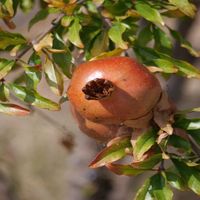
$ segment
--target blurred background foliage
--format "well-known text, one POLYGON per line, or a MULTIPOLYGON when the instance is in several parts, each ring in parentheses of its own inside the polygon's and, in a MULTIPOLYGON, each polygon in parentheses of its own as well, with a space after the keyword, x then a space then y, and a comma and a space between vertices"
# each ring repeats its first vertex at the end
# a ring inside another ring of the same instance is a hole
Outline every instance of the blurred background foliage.
MULTIPOLYGON (((137 190, 142 183, 146 175, 139 176, 132 178, 114 175, 104 169, 92 170, 87 167, 94 155, 102 148, 101 144, 96 143, 82 134, 71 117, 68 104, 64 103, 67 99, 65 92, 74 67, 83 60, 88 60, 123 54, 131 56, 135 54, 144 64, 157 66, 156 70, 162 72, 164 79, 168 79, 168 84, 163 86, 180 109, 199 106, 200 95, 199 88, 199 79, 186 79, 182 77, 199 77, 199 71, 193 66, 200 66, 199 58, 200 20, 199 1, 194 1, 196 8, 186 0, 179 4, 175 0, 163 1, 148 1, 137 0, 135 4, 132 0, 109 1, 111 0, 77 1, 70 0, 66 1, 48 0, 41 1, 25 0, 0 0, 0 7, 0 55, 1 79, 0 98, 1 102, 0 111, 11 115, 28 115, 24 118, 12 118, 2 113, 0 123, 1 127, 0 138, 0 200, 7 200, 55 200, 111 200, 132 199, 137 190), (61 111, 53 112, 37 109, 42 108, 61 111), (173 75, 178 72, 180 77, 173 75)), ((174 199, 188 198, 199 199, 196 195, 188 192, 177 192, 174 199)))

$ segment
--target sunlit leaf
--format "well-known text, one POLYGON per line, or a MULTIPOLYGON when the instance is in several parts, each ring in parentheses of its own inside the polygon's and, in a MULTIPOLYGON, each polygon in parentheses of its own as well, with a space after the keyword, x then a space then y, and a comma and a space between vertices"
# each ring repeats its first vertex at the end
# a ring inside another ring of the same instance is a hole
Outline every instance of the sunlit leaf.
POLYGON ((24 116, 29 114, 30 112, 31 111, 27 109, 15 104, 7 103, 0 103, 0 113, 2 113, 15 116, 24 116))
POLYGON ((144 1, 138 0, 140 1, 136 1, 135 7, 136 9, 142 17, 146 18, 145 19, 154 23, 158 23, 162 25, 164 25, 164 22, 158 10, 155 9, 148 4, 144 1))
POLYGON ((122 37, 123 33, 125 32, 126 28, 124 24, 119 22, 115 22, 117 23, 114 23, 112 27, 109 30, 108 34, 110 39, 115 43, 116 47, 123 49, 127 49, 128 47, 127 42, 124 41, 122 37))
POLYGON ((61 25, 64 27, 68 27, 70 25, 74 18, 73 16, 64 16, 61 20, 61 25))
POLYGON ((133 176, 138 175, 146 171, 145 169, 141 169, 135 168, 134 167, 130 165, 127 165, 117 164, 110 163, 106 165, 107 168, 114 173, 118 175, 120 175, 133 176))
POLYGON ((113 50, 112 51, 104 52, 97 56, 92 58, 91 60, 96 60, 104 58, 112 57, 116 56, 120 56, 124 50, 119 48, 113 50))
POLYGON ((68 36, 69 41, 76 46, 80 48, 84 48, 84 46, 80 38, 80 37, 79 33, 81 29, 81 24, 80 26, 79 19, 76 17, 75 17, 73 22, 71 26, 69 27, 68 36))
POLYGON ((178 68, 171 62, 168 60, 157 58, 159 59, 155 59, 154 61, 157 66, 162 69, 164 73, 176 73, 178 72, 178 68))
POLYGON ((173 193, 168 186, 166 181, 164 177, 161 173, 158 173, 146 180, 144 184, 138 191, 136 195, 135 200, 172 200, 173 196, 173 193))
POLYGON ((99 167, 104 166, 109 163, 111 163, 118 160, 122 158, 126 155, 126 150, 127 148, 131 148, 130 137, 123 137, 115 143, 107 147, 101 151, 91 163, 89 166, 92 168, 96 168, 99 167))
POLYGON ((191 3, 187 0, 169 0, 170 3, 174 5, 179 9, 186 15, 190 17, 194 17, 196 10, 196 9, 195 5, 191 3))
POLYGON ((133 148, 133 152, 136 159, 136 160, 140 160, 145 152, 146 152, 155 144, 156 140, 156 135, 154 130, 153 129, 149 129, 140 136, 137 139, 133 148))
POLYGON ((12 68, 14 66, 15 62, 13 60, 9 60, 1 58, 0 59, 0 79, 4 78, 12 68))
POLYGON ((180 116, 182 117, 177 117, 174 124, 175 127, 181 128, 185 130, 195 130, 200 129, 200 118, 187 119, 187 118, 180 116))
MULTIPOLYGON (((136 54, 145 64, 150 65, 155 65, 162 68, 162 60, 168 61, 168 64, 166 65, 169 69, 171 62, 171 68, 173 64, 173 66, 178 69, 178 75, 185 76, 189 78, 200 78, 200 70, 189 63, 185 61, 181 60, 175 59, 166 54, 159 52, 151 48, 138 46, 136 46, 135 45, 134 50, 136 54), (161 65, 158 64, 160 64, 160 60, 158 63, 158 59, 162 59, 161 65)), ((171 70, 173 71, 173 67, 171 70)))
POLYGON ((44 97, 43 97, 36 92, 37 91, 27 89, 26 87, 17 85, 15 84, 9 84, 9 88, 14 92, 15 96, 19 98, 21 100, 29 104, 40 108, 47 109, 54 111, 58 110, 60 109, 60 105, 44 97))
POLYGON ((194 168, 196 167, 190 167, 185 164, 185 163, 180 161, 176 159, 172 159, 173 162, 175 166, 179 172, 189 188, 195 193, 199 195, 200 195, 200 171, 196 169, 194 168))
POLYGON ((51 49, 53 42, 52 33, 48 33, 50 34, 45 35, 45 37, 43 38, 37 43, 33 45, 35 51, 38 52, 42 50, 44 48, 49 48, 50 47, 51 49))
POLYGON ((25 44, 26 43, 26 39, 21 35, 17 33, 12 33, 4 31, 0 31, 0 49, 6 50, 5 49, 10 46, 14 46, 22 44, 25 44))
POLYGON ((46 57, 46 58, 43 68, 44 66, 44 69, 46 77, 47 82, 51 89, 56 95, 61 96, 63 92, 63 79, 62 75, 58 70, 56 67, 49 58, 46 57))

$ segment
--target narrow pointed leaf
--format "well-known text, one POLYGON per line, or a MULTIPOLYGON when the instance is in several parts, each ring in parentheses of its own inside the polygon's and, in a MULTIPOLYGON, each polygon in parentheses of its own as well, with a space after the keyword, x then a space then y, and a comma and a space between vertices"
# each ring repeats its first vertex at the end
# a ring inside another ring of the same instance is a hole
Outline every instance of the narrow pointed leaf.
POLYGON ((55 111, 60 109, 60 105, 38 94, 36 91, 27 89, 26 87, 13 84, 10 84, 9 87, 14 93, 16 97, 17 97, 21 100, 31 105, 41 108, 50 110, 55 111))
POLYGON ((151 169, 162 160, 162 154, 157 154, 150 156, 150 157, 143 161, 137 162, 132 163, 132 165, 134 168, 145 169, 151 169))
POLYGON ((80 37, 79 33, 81 29, 81 24, 80 26, 79 19, 77 18, 75 18, 72 24, 69 28, 68 34, 68 38, 71 43, 80 48, 84 48, 84 46, 80 38, 80 37))
POLYGON ((133 152, 136 159, 136 160, 140 160, 145 152, 146 152, 155 144, 156 140, 156 135, 154 130, 153 129, 149 129, 149 130, 145 132, 140 136, 137 139, 135 143, 135 146, 133 148, 133 152))
POLYGON ((164 25, 164 22, 158 10, 155 9, 145 2, 143 1, 136 1, 136 3, 135 7, 139 14, 147 20, 152 22, 154 23, 158 23, 162 25, 164 25))
POLYGON ((144 200, 148 199, 149 200, 153 200, 153 199, 150 195, 148 191, 149 191, 150 183, 150 179, 147 179, 143 185, 142 184, 142 188, 141 186, 137 192, 136 197, 135 196, 134 200, 144 200), (147 198, 148 197, 150 198, 147 198))
POLYGON ((21 35, 17 33, 12 33, 4 31, 1 31, 0 29, 0 49, 5 50, 6 48, 10 46, 14 46, 22 44, 25 44, 26 43, 26 39, 21 35))
POLYGON ((0 86, 0 101, 4 102, 7 101, 8 101, 9 95, 9 90, 7 86, 3 83, 1 83, 0 86))
POLYGON ((141 46, 146 46, 153 38, 153 34, 151 30, 151 27, 149 26, 147 26, 143 28, 140 32, 137 38, 137 44, 139 44, 141 46))
POLYGON ((62 75, 58 70, 56 67, 49 58, 46 58, 46 60, 43 67, 44 67, 44 69, 46 77, 47 82, 51 89, 56 95, 61 96, 63 92, 63 79, 62 75))
POLYGON ((155 200, 172 200, 173 196, 173 192, 171 190, 168 186, 165 179, 162 174, 159 173, 155 175, 150 178, 150 192, 151 196, 153 196, 155 200))
POLYGON ((31 111, 27 109, 15 104, 7 103, 0 103, 0 111, 1 113, 15 116, 24 116, 29 114, 30 112, 31 111))
POLYGON ((169 28, 171 35, 180 43, 181 47, 182 47, 188 50, 190 54, 196 57, 200 57, 200 51, 195 50, 190 43, 191 42, 189 42, 185 39, 184 38, 180 33, 174 30, 169 28))
POLYGON ((56 34, 54 35, 53 44, 53 48, 57 49, 64 50, 64 53, 53 53, 52 56, 53 60, 62 71, 68 78, 71 78, 72 74, 71 70, 72 64, 72 56, 69 50, 65 45, 61 38, 60 38, 58 34, 56 34))
POLYGON ((125 25, 119 22, 116 23, 110 28, 108 33, 109 37, 115 44, 117 48, 125 49, 129 48, 128 47, 127 43, 123 40, 122 36, 126 29, 125 25))
POLYGON ((0 79, 4 78, 12 68, 14 66, 15 62, 13 60, 9 60, 1 58, 0 59, 0 79))
POLYGON ((191 3, 187 0, 169 0, 170 3, 174 5, 181 11, 186 15, 190 17, 194 17, 195 13, 196 13, 196 9, 195 5, 191 3))
POLYGON ((175 166, 183 178, 189 188, 195 193, 199 195, 200 195, 200 171, 194 167, 190 167, 185 164, 185 163, 180 161, 176 159, 172 159, 173 162, 175 166))
POLYGON ((127 165, 117 164, 110 163, 106 165, 107 168, 114 173, 118 175, 134 176, 138 175, 146 171, 145 169, 140 169, 134 168, 134 167, 130 165, 127 165))
POLYGON ((181 176, 173 172, 167 171, 165 173, 167 181, 172 187, 177 189, 183 191, 186 189, 185 184, 181 176))
POLYGON ((130 137, 123 137, 115 143, 110 145, 111 146, 107 147, 101 151, 91 163, 89 166, 92 168, 96 168, 104 166, 109 163, 111 163, 118 160, 122 158, 126 155, 126 151, 127 147, 129 149, 131 148, 130 137))
POLYGON ((107 51, 109 43, 108 33, 105 31, 104 31, 101 33, 96 37, 92 47, 90 51, 91 51, 91 53, 92 57, 93 57, 97 56, 106 51, 107 51))

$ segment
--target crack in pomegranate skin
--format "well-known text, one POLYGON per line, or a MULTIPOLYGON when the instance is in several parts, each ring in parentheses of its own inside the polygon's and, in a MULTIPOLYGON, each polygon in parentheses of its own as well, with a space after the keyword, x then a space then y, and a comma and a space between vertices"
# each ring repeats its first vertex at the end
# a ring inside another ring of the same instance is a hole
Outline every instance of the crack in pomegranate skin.
POLYGON ((115 89, 114 86, 111 81, 104 79, 100 78, 96 78, 96 79, 90 81, 86 83, 86 84, 82 89, 82 91, 85 95, 85 99, 90 100, 98 100, 103 99, 107 97, 110 97, 115 89))

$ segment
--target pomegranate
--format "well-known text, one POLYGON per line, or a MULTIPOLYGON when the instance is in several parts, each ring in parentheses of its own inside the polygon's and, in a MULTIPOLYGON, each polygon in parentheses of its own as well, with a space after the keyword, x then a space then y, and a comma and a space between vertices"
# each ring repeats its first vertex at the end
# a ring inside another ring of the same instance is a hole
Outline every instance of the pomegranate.
POLYGON ((113 138, 117 135, 118 131, 120 128, 120 126, 118 125, 106 125, 90 121, 90 120, 83 118, 71 105, 71 109, 73 116, 77 122, 79 127, 81 131, 90 137, 94 138, 95 139, 100 141, 105 142, 113 138))
POLYGON ((158 80, 144 66, 140 64, 134 59, 127 57, 111 57, 105 59, 90 61, 79 65, 74 72, 68 91, 68 98, 71 103, 81 115, 83 118, 93 122, 105 124, 118 124, 123 123, 128 120, 136 120, 145 116, 152 110, 159 100, 161 93, 161 88, 158 80))

